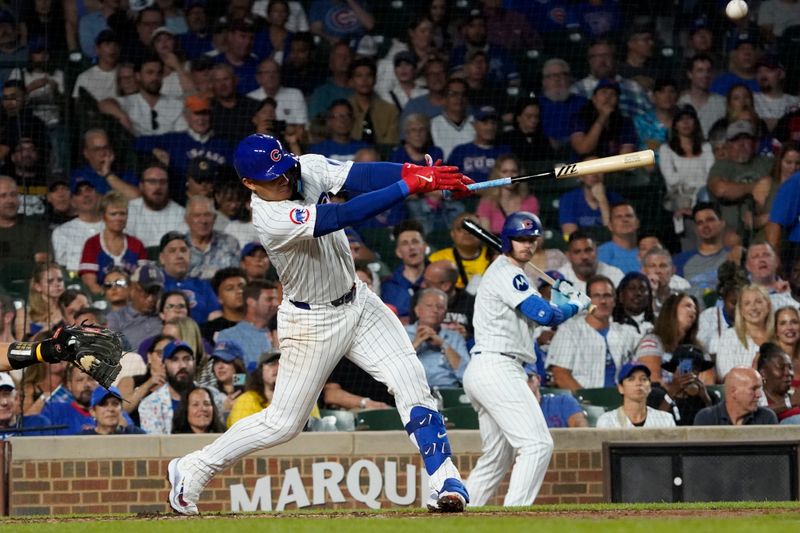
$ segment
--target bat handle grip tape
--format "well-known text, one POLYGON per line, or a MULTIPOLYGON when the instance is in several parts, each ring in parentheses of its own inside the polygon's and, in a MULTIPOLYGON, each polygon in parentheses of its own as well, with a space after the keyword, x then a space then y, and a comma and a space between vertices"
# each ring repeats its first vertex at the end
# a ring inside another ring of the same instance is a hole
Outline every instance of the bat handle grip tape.
MULTIPOLYGON (((485 189, 504 186, 512 184, 512 180, 510 177, 506 177, 488 181, 468 184, 467 189, 472 192, 485 189)), ((448 199, 452 197, 452 191, 446 190, 442 192, 444 198, 448 199)))

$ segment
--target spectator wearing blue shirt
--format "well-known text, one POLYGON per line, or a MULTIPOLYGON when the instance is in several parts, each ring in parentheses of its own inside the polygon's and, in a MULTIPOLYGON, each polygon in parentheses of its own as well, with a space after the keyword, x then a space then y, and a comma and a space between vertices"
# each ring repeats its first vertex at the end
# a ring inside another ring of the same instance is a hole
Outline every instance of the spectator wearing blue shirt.
POLYGON ((508 145, 496 145, 495 141, 497 136, 499 117, 495 108, 490 106, 484 106, 475 111, 473 125, 475 133, 473 142, 462 144, 455 147, 448 158, 447 164, 459 167, 463 173, 478 183, 487 180, 495 164, 496 159, 501 155, 512 152, 508 145))
POLYGON ((190 316, 200 325, 206 322, 210 313, 220 309, 220 304, 209 282, 198 278, 193 278, 188 276, 191 255, 187 235, 176 231, 170 231, 161 238, 159 261, 162 266, 164 274, 164 291, 180 290, 186 295, 190 306, 190 316))
POLYGON ((797 172, 781 185, 773 200, 772 207, 769 214, 769 220, 765 229, 767 238, 786 266, 787 270, 800 258, 800 172, 797 172), (781 233, 785 231, 785 237, 781 238, 781 233))
POLYGON ((271 281, 255 279, 249 282, 244 288, 245 318, 232 327, 220 331, 216 336, 217 343, 230 342, 237 342, 243 350, 244 362, 248 372, 252 372, 257 367, 262 354, 270 351, 272 348, 270 324, 275 317, 280 303, 277 286, 271 281))
POLYGON ((188 31, 177 36, 180 47, 188 60, 193 60, 209 51, 213 50, 212 38, 208 23, 208 17, 206 11, 206 0, 189 0, 185 5, 184 9, 188 31))
POLYGON ((389 161, 396 163, 411 163, 419 165, 426 165, 425 154, 430 155, 432 161, 443 160, 443 153, 440 147, 433 145, 430 132, 430 119, 423 113, 414 113, 406 116, 403 126, 403 140, 390 154, 389 161))
POLYGON ((542 394, 540 387, 540 377, 535 373, 531 373, 528 378, 528 385, 539 403, 548 428, 588 427, 588 422, 582 408, 576 398, 570 394, 542 394))
POLYGON ((309 147, 309 152, 322 155, 328 158, 344 162, 353 160, 358 150, 371 146, 363 141, 353 139, 351 134, 354 123, 354 112, 352 104, 346 99, 337 99, 330 106, 326 118, 326 122, 328 138, 309 147))
POLYGON ((395 254, 400 259, 401 263, 387 279, 383 280, 381 287, 381 297, 384 302, 394 307, 399 318, 406 325, 409 321, 411 297, 422 284, 425 265, 425 256, 427 245, 421 224, 415 220, 409 219, 395 226, 393 233, 395 240, 395 254))
POLYGON ((85 132, 83 136, 83 147, 82 154, 87 163, 86 165, 73 171, 70 177, 70 190, 75 190, 78 183, 85 181, 91 183, 98 194, 103 195, 112 190, 116 190, 123 193, 129 200, 139 197, 138 180, 135 174, 129 171, 118 171, 114 169, 115 154, 105 130, 96 127, 85 132))
POLYGON ((170 195, 173 200, 183 204, 186 199, 186 174, 193 160, 201 158, 222 166, 229 161, 231 147, 227 141, 216 136, 212 128, 211 101, 203 95, 192 95, 185 99, 184 117, 189 128, 183 132, 174 132, 153 136, 141 136, 135 139, 135 147, 136 151, 151 153, 169 168, 170 174, 173 178, 170 182, 170 195))
POLYGON ((571 117, 581 109, 588 102, 585 97, 570 93, 570 87, 572 80, 571 69, 567 62, 559 58, 551 58, 545 62, 542 71, 542 90, 538 98, 540 109, 540 120, 545 134, 557 148, 569 145, 571 117))
POLYGON ((25 428, 42 428, 50 425, 50 421, 46 417, 39 415, 32 415, 24 416, 20 421, 17 414, 17 396, 16 383, 9 373, 4 372, 0 374, 0 440, 4 440, 12 436, 33 436, 52 435, 52 430, 22 431, 25 428), (20 430, 14 430, 19 426, 20 430))
POLYGON ((595 87, 590 101, 572 117, 571 127, 570 142, 573 149, 578 156, 595 155, 603 157, 633 152, 638 144, 638 138, 632 121, 621 113, 619 108, 620 86, 617 82, 609 79, 601 79, 595 87))
POLYGON ((405 327, 425 371, 429 386, 433 388, 456 388, 460 387, 469 358, 464 338, 455 330, 443 328, 442 324, 447 311, 447 294, 437 288, 425 288, 420 291, 414 310, 418 321, 405 327))
POLYGON ((441 114, 445 99, 445 90, 447 82, 447 74, 445 61, 435 56, 426 62, 423 68, 423 73, 427 90, 426 94, 410 99, 406 104, 401 114, 400 123, 404 125, 407 119, 411 114, 420 113, 431 119, 440 114, 441 114))
POLYGON ((311 121, 326 112, 334 101, 348 98, 354 93, 349 83, 349 68, 353 54, 347 43, 339 42, 332 46, 328 59, 328 67, 330 75, 326 82, 315 88, 308 101, 308 115, 311 121))
POLYGON ((473 12, 466 19, 461 28, 461 32, 465 44, 453 48, 450 57, 450 66, 453 71, 458 71, 463 69, 467 60, 468 52, 475 50, 481 50, 485 52, 489 67, 487 77, 488 81, 501 87, 519 84, 519 73, 513 60, 504 49, 487 43, 488 35, 488 29, 484 15, 478 12, 473 12))
POLYGON ((721 74, 712 81, 710 91, 717 94, 726 95, 732 86, 739 84, 744 84, 754 92, 759 92, 760 88, 756 78, 756 64, 758 57, 758 46, 755 34, 744 32, 740 32, 731 36, 728 43, 729 55, 728 71, 721 74))
POLYGON ((143 430, 134 424, 125 423, 122 406, 122 395, 118 388, 113 386, 107 389, 98 385, 92 393, 89 407, 89 411, 96 425, 92 428, 85 429, 80 433, 87 435, 146 434, 143 430))
POLYGON ((121 309, 109 313, 107 317, 109 329, 122 333, 132 350, 137 348, 145 339, 150 338, 160 333, 162 324, 157 312, 157 304, 164 285, 164 274, 158 266, 152 263, 148 263, 137 267, 130 279, 130 303, 121 309))
POLYGON ((252 53, 254 43, 255 25, 251 18, 245 17, 231 22, 227 30, 225 52, 220 54, 215 58, 218 63, 225 63, 231 66, 238 81, 236 89, 238 93, 246 94, 259 88, 255 77, 259 60, 257 56, 252 53))
POLYGON ((623 273, 638 272, 642 269, 638 255, 639 251, 637 233, 641 225, 632 203, 625 201, 613 203, 610 207, 609 226, 612 236, 611 240, 600 245, 597 250, 598 260, 619 268, 623 273))
MULTIPOLYGON (((607 191, 605 187, 602 174, 592 174, 579 178, 580 186, 562 195, 559 200, 559 224, 564 235, 570 235, 579 228, 606 227, 610 222, 610 203, 616 203, 622 201, 622 197, 613 191, 607 191)), ((583 160, 595 159, 595 157, 588 157, 583 160)))

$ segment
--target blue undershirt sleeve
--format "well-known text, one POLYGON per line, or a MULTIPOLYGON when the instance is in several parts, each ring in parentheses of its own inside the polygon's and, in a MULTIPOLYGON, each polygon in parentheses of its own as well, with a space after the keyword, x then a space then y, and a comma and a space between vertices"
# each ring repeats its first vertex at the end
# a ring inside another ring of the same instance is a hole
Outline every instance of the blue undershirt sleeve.
POLYGON ((331 203, 317 205, 314 232, 314 237, 319 237, 361 222, 374 216, 406 198, 409 192, 408 186, 402 181, 396 181, 389 186, 360 195, 344 203, 339 204, 331 203))
POLYGON ((567 304, 560 306, 556 306, 539 296, 535 295, 531 295, 520 303, 517 307, 526 317, 544 326, 556 326, 575 315, 577 311, 577 307, 572 304, 567 304))
POLYGON ((403 165, 395 163, 377 162, 372 162, 368 163, 354 163, 351 167, 347 177, 345 181, 344 188, 349 191, 358 192, 369 192, 384 188, 400 180, 401 176, 400 173, 403 165))

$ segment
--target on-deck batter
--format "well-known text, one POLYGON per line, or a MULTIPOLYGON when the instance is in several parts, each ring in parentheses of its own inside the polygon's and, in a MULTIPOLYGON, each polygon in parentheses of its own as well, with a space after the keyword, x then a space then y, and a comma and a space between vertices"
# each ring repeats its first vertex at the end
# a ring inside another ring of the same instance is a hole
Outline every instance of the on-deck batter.
POLYGON ((484 506, 496 490, 516 455, 508 490, 504 500, 504 506, 523 506, 532 504, 542 484, 553 448, 553 443, 540 407, 528 385, 523 363, 535 363, 533 330, 536 325, 554 326, 588 308, 591 300, 565 283, 552 290, 552 304, 541 297, 525 273, 524 267, 532 258, 543 230, 538 217, 532 213, 521 211, 507 216, 501 235, 503 254, 495 259, 486 271, 477 292, 474 315, 475 345, 463 380, 464 390, 478 413, 483 455, 479 458, 466 483, 471 499, 470 506, 484 506))
POLYGON ((278 310, 278 332, 282 354, 273 400, 267 409, 238 421, 216 441, 202 449, 170 462, 168 475, 171 486, 169 504, 181 514, 196 514, 200 492, 214 475, 255 450, 274 446, 294 438, 302 429, 325 382, 343 355, 384 383, 395 396, 397 407, 409 434, 420 450, 430 479, 431 495, 428 504, 430 511, 461 512, 470 498, 452 461, 445 426, 428 387, 424 371, 400 322, 372 291, 356 278, 348 241, 342 228, 376 215, 411 194, 441 190, 465 191, 470 179, 460 174, 457 167, 404 165, 385 163, 341 163, 316 155, 296 156, 286 151, 274 137, 257 134, 245 138, 235 150, 234 165, 244 185, 252 191, 253 223, 283 285, 284 298, 278 310), (327 202, 328 194, 335 194, 344 188, 365 193, 341 205, 327 202))

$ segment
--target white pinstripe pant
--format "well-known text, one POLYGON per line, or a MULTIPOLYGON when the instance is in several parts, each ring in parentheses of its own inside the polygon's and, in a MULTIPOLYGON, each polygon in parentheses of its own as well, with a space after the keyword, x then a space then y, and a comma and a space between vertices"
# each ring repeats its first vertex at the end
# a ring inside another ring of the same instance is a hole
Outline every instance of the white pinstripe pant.
MULTIPOLYGON (((204 485, 218 472, 223 470, 253 451, 274 446, 292 439, 303 429, 311 410, 330 374, 343 354, 375 378, 388 386, 389 392, 395 395, 397 407, 404 424, 408 422, 410 409, 417 404, 436 411, 436 402, 430 392, 423 368, 401 323, 375 294, 359 281, 356 301, 338 307, 318 306, 310 310, 299 309, 286 301, 280 306, 278 317, 278 330, 280 337, 281 358, 273 400, 265 410, 240 420, 215 441, 201 450, 188 455, 185 462, 195 479, 204 485)), ((440 476, 431 476, 432 487, 439 488, 445 477, 459 477, 451 461, 447 460, 440 476)))
POLYGON ((516 457, 504 502, 504 506, 527 506, 533 503, 542 485, 553 449, 553 442, 540 407, 527 383, 527 377, 520 363, 514 359, 498 354, 485 351, 472 357, 464 375, 463 385, 466 393, 478 413, 483 452, 466 482, 470 498, 470 506, 483 506, 491 498, 516 457))

